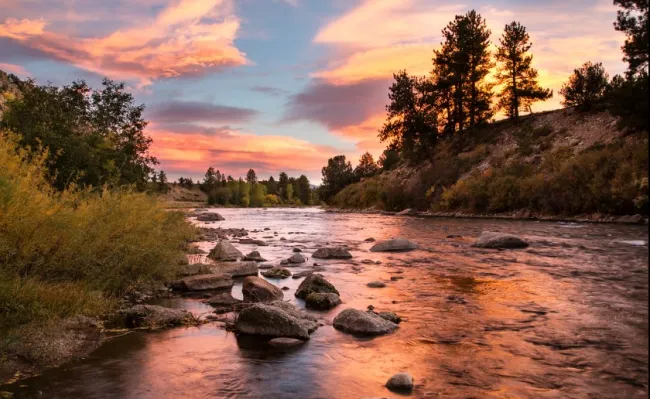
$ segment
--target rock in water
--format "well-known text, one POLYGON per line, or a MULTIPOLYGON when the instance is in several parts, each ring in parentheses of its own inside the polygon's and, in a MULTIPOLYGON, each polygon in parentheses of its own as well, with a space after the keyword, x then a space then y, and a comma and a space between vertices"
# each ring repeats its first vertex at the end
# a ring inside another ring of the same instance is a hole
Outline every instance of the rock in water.
POLYGON ((376 240, 374 238, 370 237, 368 238, 367 238, 363 241, 366 242, 375 242, 376 240))
POLYGON ((396 213, 396 216, 416 216, 418 212, 410 208, 408 208, 396 213))
POLYGON ((222 273, 214 273, 212 274, 205 274, 192 276, 184 278, 173 284, 173 288, 183 291, 199 291, 223 289, 232 287, 233 283, 231 275, 222 273))
POLYGON ((524 248, 529 246, 529 244, 515 235, 495 232, 484 231, 480 235, 476 242, 471 245, 474 247, 500 249, 509 249, 524 248))
POLYGON ((313 258, 324 259, 349 259, 353 257, 348 251, 343 248, 337 247, 339 248, 319 248, 312 256, 313 258))
POLYGON ((259 335, 273 337, 282 337, 295 338, 305 340, 309 340, 309 332, 303 323, 282 309, 277 307, 264 304, 256 304, 241 311, 235 324, 235 329, 240 333, 254 335, 259 335))
POLYGON ((305 278, 296 291, 295 296, 299 298, 304 299, 311 293, 333 293, 339 295, 339 293, 334 286, 319 274, 313 274, 305 278))
POLYGON ((226 219, 218 213, 209 212, 205 212, 197 215, 197 221, 222 221, 226 219))
POLYGON ((298 264, 306 262, 306 260, 304 256, 299 253, 294 253, 291 257, 287 259, 288 263, 294 264, 298 264))
POLYGON ((239 240, 239 243, 244 244, 251 244, 259 246, 268 246, 268 243, 264 242, 266 241, 255 239, 245 238, 239 240))
POLYGON ((268 344, 274 347, 279 348, 290 348, 303 345, 306 342, 298 339, 282 337, 280 338, 274 338, 269 341, 268 340, 268 344))
POLYGON ((214 307, 220 308, 223 307, 231 307, 238 304, 242 303, 242 301, 233 297, 230 293, 221 293, 213 296, 205 300, 205 302, 214 307))
POLYGON ((229 262, 227 263, 221 263, 214 266, 211 269, 217 272, 229 274, 234 277, 258 276, 258 265, 254 262, 229 262))
POLYGON ((276 279, 282 279, 287 278, 291 276, 291 272, 287 269, 285 268, 275 267, 266 271, 261 273, 264 277, 276 279))
POLYGON ((212 266, 205 264, 197 263, 195 264, 183 265, 178 273, 178 275, 183 277, 195 275, 200 274, 208 274, 212 273, 212 266))
POLYGON ((252 251, 244 257, 244 260, 249 261, 263 262, 267 260, 265 259, 264 259, 258 251, 252 251))
POLYGON ((386 284, 384 282, 380 281, 373 281, 366 284, 369 288, 382 288, 386 287, 386 284))
POLYGON ((387 240, 376 244, 372 247, 370 249, 371 252, 404 252, 413 250, 418 249, 418 245, 405 239, 401 238, 394 238, 396 239, 387 240))
POLYGON ((389 389, 393 391, 409 392, 413 390, 414 381, 413 377, 409 374, 405 372, 400 372, 391 377, 387 382, 385 386, 389 389))
POLYGON ((149 327, 154 328, 175 326, 195 323, 197 319, 190 313, 183 309, 173 309, 155 305, 144 305, 140 304, 120 311, 120 313, 125 319, 125 323, 127 327, 135 328, 140 327, 149 327))
POLYGON ((362 311, 357 309, 345 309, 334 318, 333 325, 336 329, 352 334, 373 336, 385 334, 392 332, 398 328, 397 324, 386 320, 376 314, 362 311))
POLYGON ((308 271, 303 271, 293 274, 292 278, 294 279, 298 279, 300 278, 309 276, 313 274, 314 272, 310 270, 306 270, 308 271))
POLYGON ((376 314, 384 319, 394 323, 398 325, 401 321, 401 317, 398 316, 398 315, 393 312, 380 312, 376 314))
POLYGON ((316 318, 307 312, 301 310, 289 303, 281 300, 276 300, 267 304, 273 307, 279 308, 298 320, 307 330, 310 333, 314 332, 318 327, 318 323, 316 318))
POLYGON ((335 307, 341 303, 339 295, 332 293, 312 293, 307 295, 305 299, 305 304, 307 308, 312 309, 323 310, 327 310, 335 307))
POLYGON ((210 252, 208 255, 208 258, 218 261, 235 261, 243 257, 243 254, 238 250, 227 240, 221 240, 210 252))
POLYGON ((266 302, 283 299, 283 294, 281 289, 261 278, 253 276, 247 277, 243 280, 242 290, 244 301, 249 302, 266 302))

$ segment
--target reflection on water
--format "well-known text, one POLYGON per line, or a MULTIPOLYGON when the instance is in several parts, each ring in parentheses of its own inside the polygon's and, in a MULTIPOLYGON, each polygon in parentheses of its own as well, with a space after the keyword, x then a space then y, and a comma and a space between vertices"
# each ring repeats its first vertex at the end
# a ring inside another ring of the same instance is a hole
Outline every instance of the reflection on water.
MULTIPOLYGON (((234 243, 244 253, 257 248, 274 265, 291 254, 292 247, 300 247, 307 256, 322 245, 346 245, 354 255, 353 261, 317 261, 322 274, 339 289, 344 304, 333 310, 313 313, 324 322, 305 345, 289 350, 272 349, 263 339, 235 337, 216 324, 154 332, 134 332, 111 340, 84 360, 22 382, 25 386, 2 387, 22 397, 79 398, 242 397, 291 398, 354 398, 376 396, 398 397, 382 386, 393 373, 406 369, 417 379, 413 397, 633 398, 647 396, 648 373, 648 266, 647 227, 504 221, 406 218, 372 215, 330 214, 314 209, 280 209, 261 210, 219 209, 226 221, 207 225, 260 230, 248 237, 265 240, 271 245, 263 247, 234 243), (394 311, 405 320, 395 334, 371 339, 358 339, 332 329, 331 320, 346 307, 365 308, 372 303, 378 311, 394 311), (512 251, 481 250, 468 246, 482 230, 510 232, 524 237, 532 243, 529 249, 512 251), (365 238, 383 239, 399 235, 421 244, 422 250, 397 254, 370 253, 365 238), (387 281, 387 288, 374 289, 364 286, 372 280, 387 281), (360 262, 365 259, 382 262, 374 265, 360 262)), ((187 308, 199 315, 212 309, 194 299, 175 299, 164 305, 187 308)), ((285 299, 303 307, 293 295, 301 279, 270 280, 280 287, 286 286, 285 299)), ((306 265, 292 268, 292 273, 313 268, 313 258, 306 265)), ((241 280, 233 289, 233 296, 241 298, 241 280)), ((204 242, 200 247, 207 251, 215 244, 204 242)))

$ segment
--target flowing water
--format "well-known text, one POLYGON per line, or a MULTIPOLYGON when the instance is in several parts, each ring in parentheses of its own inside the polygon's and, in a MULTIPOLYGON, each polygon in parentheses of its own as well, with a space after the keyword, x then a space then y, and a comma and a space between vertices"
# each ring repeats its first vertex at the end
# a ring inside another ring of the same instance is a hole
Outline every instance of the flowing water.
MULTIPOLYGON (((578 224, 522 221, 438 219, 331 213, 310 209, 221 209, 226 221, 207 224, 211 227, 238 227, 261 231, 248 236, 266 240, 270 246, 256 248, 273 264, 291 255, 293 247, 301 247, 305 256, 322 246, 347 246, 354 256, 353 261, 312 260, 291 272, 313 268, 314 261, 323 267, 321 273, 340 290, 343 304, 328 312, 311 312, 324 322, 305 345, 289 350, 272 349, 263 339, 238 338, 217 323, 152 332, 135 332, 109 340, 86 359, 20 382, 21 386, 2 387, 24 397, 69 398, 355 398, 377 396, 400 397, 383 387, 390 375, 405 370, 414 376, 416 385, 411 397, 444 398, 621 398, 648 397, 648 226, 578 224), (347 307, 363 309, 374 304, 376 311, 393 311, 404 319, 396 333, 371 339, 354 337, 335 330, 330 323, 336 314, 347 307), (469 246, 482 230, 513 233, 529 240, 531 247, 521 250, 487 250, 469 246), (422 250, 393 254, 370 253, 366 238, 384 239, 400 236, 418 243, 422 250), (365 287, 372 280, 387 281, 387 287, 378 289, 365 287), (360 263, 365 259, 382 262, 378 264, 360 263)), ((197 299, 168 300, 167 305, 186 308, 200 315, 212 310, 197 299)), ((301 279, 269 280, 281 287, 286 286, 285 299, 303 307, 293 294, 301 279)), ((241 298, 241 280, 233 288, 233 296, 241 298)), ((256 247, 234 243, 245 254, 256 247)), ((200 247, 208 251, 214 244, 203 242, 200 247)))

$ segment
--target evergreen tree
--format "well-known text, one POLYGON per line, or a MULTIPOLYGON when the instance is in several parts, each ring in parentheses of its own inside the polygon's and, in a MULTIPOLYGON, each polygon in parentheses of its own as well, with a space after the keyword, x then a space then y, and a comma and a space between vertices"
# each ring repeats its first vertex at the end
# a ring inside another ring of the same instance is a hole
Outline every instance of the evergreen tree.
POLYGON ((327 202, 337 194, 337 193, 354 180, 354 175, 352 167, 344 155, 338 155, 328 160, 328 165, 322 168, 322 180, 323 182, 320 188, 320 197, 323 201, 327 202))
POLYGON ((213 167, 209 167, 206 172, 204 176, 202 187, 202 188, 205 192, 209 192, 216 187, 216 183, 218 182, 216 178, 216 172, 214 168, 213 167))
POLYGON ((283 200, 287 200, 287 187, 289 183, 288 175, 284 172, 279 173, 278 186, 278 193, 283 200))
POLYGON ((297 180, 297 184, 299 189, 299 198, 303 205, 310 205, 311 203, 312 196, 310 183, 308 179, 305 175, 300 175, 297 180))
POLYGON ((158 191, 163 193, 167 193, 169 191, 168 182, 166 174, 163 170, 160 170, 158 174, 157 182, 158 186, 158 191))
POLYGON ((389 148, 385 149, 382 154, 379 158, 378 163, 383 171, 387 171, 391 170, 399 164, 400 158, 398 151, 389 147, 389 148))
POLYGON ((379 168, 375 162, 373 156, 369 152, 365 152, 367 153, 362 154, 360 158, 359 163, 354 171, 355 177, 358 180, 376 175, 379 171, 379 168))
POLYGON ((273 176, 270 176, 268 181, 266 185, 268 194, 275 195, 277 195, 278 191, 278 185, 273 176))
POLYGON ((601 63, 592 64, 591 62, 586 62, 582 67, 575 69, 568 82, 564 83, 559 93, 565 98, 562 104, 566 107, 576 107, 580 110, 584 111, 592 109, 598 102, 602 100, 608 88, 608 76, 601 63))
POLYGON ((533 57, 528 52, 532 45, 530 38, 524 26, 517 22, 513 22, 505 26, 496 55, 496 59, 500 63, 498 72, 496 76, 498 83, 503 85, 503 89, 499 94, 499 100, 498 107, 504 110, 508 117, 518 119, 520 109, 531 111, 532 102, 545 100, 552 97, 552 91, 540 87, 537 81, 538 73, 531 65, 533 57))
POLYGON ((616 30, 626 33, 626 40, 622 48, 624 55, 624 61, 628 63, 628 76, 635 76, 641 74, 648 74, 649 38, 650 21, 648 16, 650 5, 650 1, 646 0, 614 0, 613 3, 623 8, 617 12, 617 19, 614 25, 616 30))
POLYGON ((250 183, 248 184, 253 184, 257 183, 257 177, 255 172, 253 169, 249 169, 246 175, 246 182, 250 183))

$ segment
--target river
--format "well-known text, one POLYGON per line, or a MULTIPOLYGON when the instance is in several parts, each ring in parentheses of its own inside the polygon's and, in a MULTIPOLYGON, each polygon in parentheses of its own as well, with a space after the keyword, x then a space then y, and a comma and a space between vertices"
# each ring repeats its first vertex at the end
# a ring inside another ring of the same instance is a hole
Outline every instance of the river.
MULTIPOLYGON (((647 398, 648 386, 648 226, 469 219, 420 218, 373 215, 327 213, 317 208, 295 209, 218 209, 227 220, 205 225, 261 230, 248 236, 266 240, 270 246, 256 248, 274 265, 292 254, 292 247, 300 247, 307 256, 321 246, 347 246, 354 257, 351 261, 317 260, 324 276, 340 291, 343 304, 327 312, 311 312, 324 322, 305 345, 289 350, 273 349, 260 339, 238 338, 217 323, 152 332, 138 331, 111 339, 85 359, 20 382, 20 386, 2 387, 21 397, 60 398, 324 398, 401 397, 383 387, 390 375, 407 370, 415 379, 414 398, 647 398), (404 319, 396 333, 370 339, 356 338, 333 329, 331 322, 338 312, 349 307, 363 309, 372 304, 377 311, 393 311, 404 319), (531 242, 529 249, 501 251, 474 248, 470 245, 482 230, 513 233, 531 242), (418 243, 422 250, 391 254, 370 253, 366 237, 379 240, 400 236, 418 243), (375 280, 387 281, 386 288, 367 288, 366 283, 375 280), (365 259, 382 262, 378 264, 360 263, 365 259), (391 282, 392 275, 405 277, 391 282)), ((196 298, 167 300, 168 305, 187 308, 200 315, 212 310, 196 298)), ((293 295, 302 278, 269 281, 289 288, 284 299, 304 307, 293 295)), ((314 258, 291 272, 313 268, 314 258)), ((241 299, 241 280, 232 289, 233 295, 241 299)), ((233 244, 245 254, 256 247, 237 244, 233 244)), ((207 251, 215 244, 202 241, 199 246, 207 251)))

